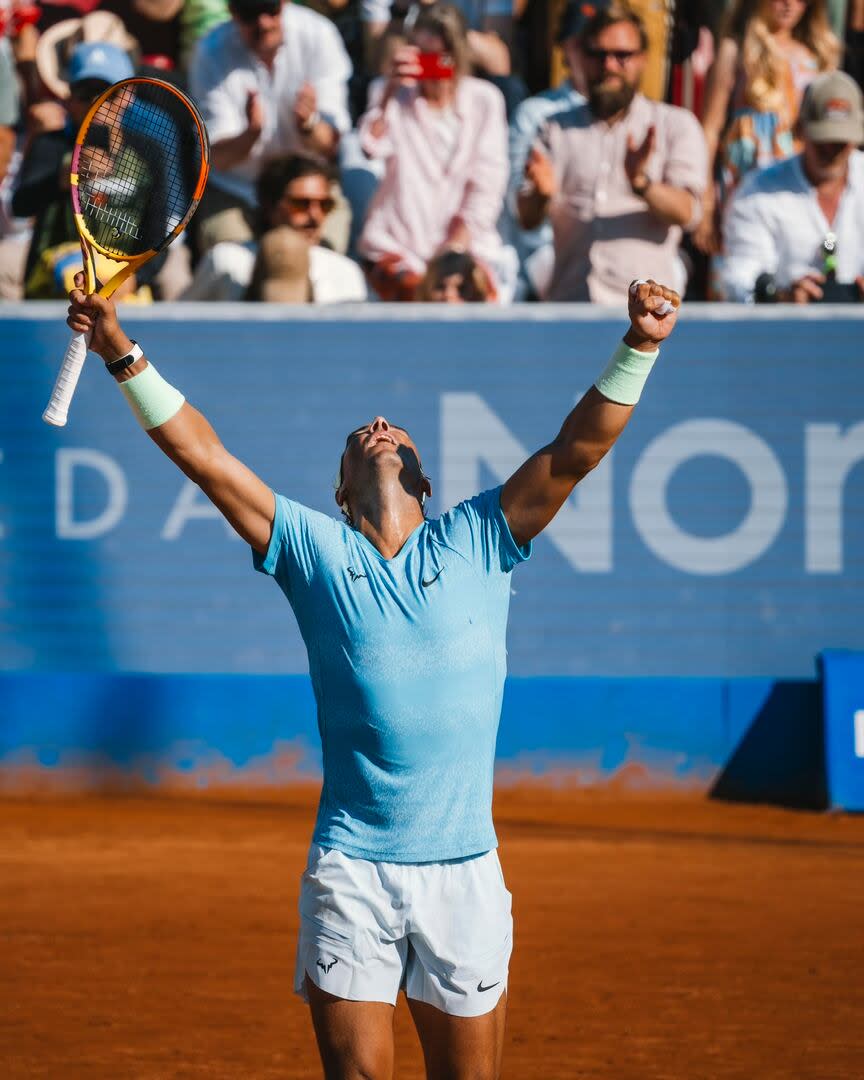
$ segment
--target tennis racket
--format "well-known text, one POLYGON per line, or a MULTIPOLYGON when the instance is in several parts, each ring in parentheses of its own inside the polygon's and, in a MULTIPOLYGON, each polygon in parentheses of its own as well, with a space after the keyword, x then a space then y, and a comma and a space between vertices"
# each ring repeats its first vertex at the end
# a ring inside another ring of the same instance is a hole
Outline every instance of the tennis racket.
MULTIPOLYGON (((94 292, 98 285, 94 260, 96 252, 124 264, 98 291, 101 296, 110 297, 118 287, 170 244, 186 227, 203 195, 209 168, 209 144, 204 123, 194 103, 171 84, 153 78, 135 77, 113 84, 93 102, 77 134, 71 165, 71 193, 74 216, 83 254, 87 294, 94 292)), ((87 335, 73 334, 42 420, 63 427, 88 349, 87 335)))

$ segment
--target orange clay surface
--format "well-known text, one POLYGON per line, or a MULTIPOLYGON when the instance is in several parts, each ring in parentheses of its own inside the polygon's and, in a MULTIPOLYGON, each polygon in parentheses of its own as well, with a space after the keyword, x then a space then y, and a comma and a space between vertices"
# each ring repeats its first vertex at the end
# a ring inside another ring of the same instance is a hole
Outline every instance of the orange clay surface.
MULTIPOLYGON (((523 787, 500 790, 495 804, 504 870, 515 898, 516 944, 512 970, 504 1076, 519 1079, 576 1078, 700 1080, 860 1080, 864 1075, 864 818, 722 804, 695 797, 636 796, 523 787)), ((297 890, 313 818, 315 791, 296 788, 274 797, 251 793, 189 799, 131 798, 0 802, 0 1076, 5 1080, 124 1080, 134 1078, 263 1080, 321 1076, 306 1008, 291 993, 297 890)), ((419 1048, 403 1001, 396 1010, 397 1078, 422 1077, 419 1048)))

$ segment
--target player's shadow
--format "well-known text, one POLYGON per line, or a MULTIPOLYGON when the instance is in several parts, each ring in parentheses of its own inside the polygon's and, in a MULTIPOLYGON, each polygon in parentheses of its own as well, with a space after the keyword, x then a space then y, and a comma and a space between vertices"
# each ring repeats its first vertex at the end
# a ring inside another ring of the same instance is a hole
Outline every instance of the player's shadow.
POLYGON ((712 786, 709 796, 720 800, 767 803, 801 809, 825 809, 828 803, 821 693, 819 681, 778 680, 712 786))

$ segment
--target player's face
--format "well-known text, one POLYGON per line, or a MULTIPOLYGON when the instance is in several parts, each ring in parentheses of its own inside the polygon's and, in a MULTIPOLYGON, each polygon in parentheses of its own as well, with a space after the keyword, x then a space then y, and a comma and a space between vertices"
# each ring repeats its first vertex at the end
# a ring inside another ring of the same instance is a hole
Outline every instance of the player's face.
POLYGON ((410 485, 416 485, 423 477, 418 450, 406 429, 390 423, 384 416, 377 416, 371 421, 349 434, 343 454, 341 472, 343 489, 349 489, 357 484, 361 484, 371 471, 387 464, 392 464, 405 471, 405 481, 410 485))

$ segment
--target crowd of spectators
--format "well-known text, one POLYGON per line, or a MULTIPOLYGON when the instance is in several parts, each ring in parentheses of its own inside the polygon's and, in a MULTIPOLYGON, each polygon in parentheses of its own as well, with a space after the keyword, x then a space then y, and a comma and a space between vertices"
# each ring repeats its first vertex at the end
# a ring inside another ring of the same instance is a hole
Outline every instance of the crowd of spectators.
POLYGON ((81 260, 69 200, 69 164, 76 128, 97 93, 135 71, 168 79, 189 92, 203 113, 211 144, 211 172, 204 198, 187 233, 128 286, 122 300, 234 300, 330 303, 370 301, 623 303, 630 279, 654 277, 694 298, 743 302, 864 300, 864 130, 864 0, 646 0, 305 0, 0 0, 0 300, 63 297, 81 260))

